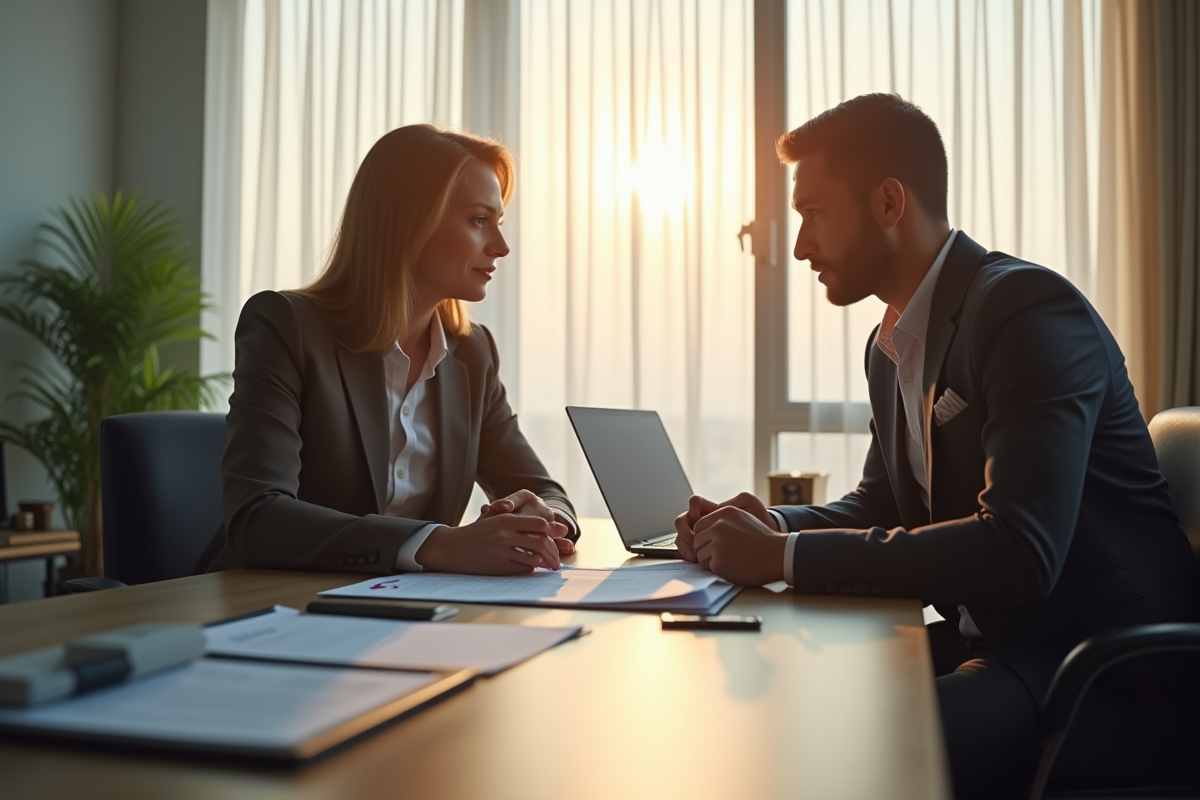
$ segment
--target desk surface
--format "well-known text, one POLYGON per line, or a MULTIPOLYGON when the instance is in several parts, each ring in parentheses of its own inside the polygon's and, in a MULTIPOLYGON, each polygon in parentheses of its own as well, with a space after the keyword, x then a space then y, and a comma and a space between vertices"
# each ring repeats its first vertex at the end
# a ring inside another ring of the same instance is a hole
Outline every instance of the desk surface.
MULTIPOLYGON (((278 770, 75 747, 47 747, 0 740, 0 786, 5 797, 174 798, 464 798, 468 800, 562 798, 908 798, 932 800, 949 796, 935 689, 920 608, 917 601, 808 597, 756 588, 740 594, 726 612, 763 615, 763 632, 661 632, 656 615, 463 605, 455 622, 498 622, 534 625, 587 625, 591 632, 451 698, 306 768, 278 770)), ((317 592, 358 580, 346 574, 237 570, 96 593, 68 596, 0 607, 0 656, 55 643, 71 636, 142 621, 212 621, 279 603, 302 608, 317 592)), ((583 566, 615 566, 625 556, 608 521, 587 520, 580 554, 571 560, 583 566)))

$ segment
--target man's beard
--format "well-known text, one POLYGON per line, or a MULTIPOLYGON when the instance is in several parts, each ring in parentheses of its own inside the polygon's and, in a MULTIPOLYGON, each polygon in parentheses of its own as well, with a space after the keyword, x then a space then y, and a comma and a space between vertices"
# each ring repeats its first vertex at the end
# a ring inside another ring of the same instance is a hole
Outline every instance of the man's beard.
POLYGON ((831 304, 841 307, 852 305, 876 292, 881 281, 888 272, 896 257, 896 249, 888 241, 881 230, 868 219, 862 222, 851 246, 839 264, 825 272, 831 279, 826 285, 826 297, 831 304))

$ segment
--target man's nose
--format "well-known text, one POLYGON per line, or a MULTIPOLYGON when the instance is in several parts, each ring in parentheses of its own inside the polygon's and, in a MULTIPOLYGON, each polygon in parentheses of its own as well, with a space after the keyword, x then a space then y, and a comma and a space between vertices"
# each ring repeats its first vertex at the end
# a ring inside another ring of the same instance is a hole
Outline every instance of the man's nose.
POLYGON ((814 243, 806 236, 803 224, 798 232, 794 249, 794 258, 799 261, 811 260, 816 254, 816 249, 814 243))

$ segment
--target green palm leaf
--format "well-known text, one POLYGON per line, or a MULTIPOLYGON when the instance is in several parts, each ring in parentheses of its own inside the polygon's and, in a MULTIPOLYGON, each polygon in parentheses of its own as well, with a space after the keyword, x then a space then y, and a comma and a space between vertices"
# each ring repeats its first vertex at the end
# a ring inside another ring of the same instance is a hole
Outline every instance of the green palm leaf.
POLYGON ((51 211, 52 220, 39 226, 38 241, 43 258, 21 260, 18 271, 0 276, 0 318, 28 333, 54 356, 58 369, 46 370, 22 363, 15 366, 25 374, 11 397, 25 399, 43 415, 22 427, 0 421, 0 437, 30 452, 45 466, 56 488, 68 522, 85 535, 85 562, 99 565, 99 423, 104 417, 119 413, 190 408, 212 401, 228 376, 198 376, 160 365, 158 349, 169 343, 195 340, 209 336, 196 325, 202 311, 211 307, 181 242, 178 227, 164 206, 117 192, 111 199, 97 192, 86 199, 71 198, 66 206, 51 211))

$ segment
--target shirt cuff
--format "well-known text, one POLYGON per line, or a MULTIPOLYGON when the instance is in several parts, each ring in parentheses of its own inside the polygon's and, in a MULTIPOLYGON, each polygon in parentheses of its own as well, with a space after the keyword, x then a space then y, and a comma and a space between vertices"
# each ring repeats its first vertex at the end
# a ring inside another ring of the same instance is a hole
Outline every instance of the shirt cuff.
POLYGON ((416 553, 434 529, 442 526, 437 523, 431 523, 420 528, 405 541, 400 548, 392 567, 399 572, 424 572, 423 568, 415 559, 416 553))
POLYGON ((780 532, 787 532, 787 523, 781 513, 772 508, 768 508, 767 511, 775 521, 776 525, 776 530, 780 532))
POLYGON ((783 570, 784 579, 787 584, 794 587, 795 583, 794 578, 794 556, 797 539, 801 533, 794 532, 789 534, 785 548, 783 570))

